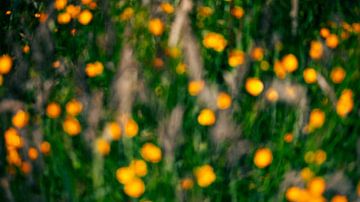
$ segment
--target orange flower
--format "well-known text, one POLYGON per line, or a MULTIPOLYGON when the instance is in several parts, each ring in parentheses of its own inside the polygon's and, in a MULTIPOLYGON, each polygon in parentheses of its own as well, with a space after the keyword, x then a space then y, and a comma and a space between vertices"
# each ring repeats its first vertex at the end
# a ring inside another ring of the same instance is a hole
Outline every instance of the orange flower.
POLYGON ((288 188, 285 195, 287 200, 291 202, 305 202, 309 200, 309 193, 305 190, 298 187, 292 187, 288 188))
POLYGON ((82 103, 79 101, 75 99, 73 99, 67 103, 66 106, 66 110, 67 114, 71 115, 72 116, 76 116, 82 111, 83 107, 82 103))
POLYGON ((116 177, 119 183, 125 184, 129 182, 134 178, 135 178, 135 174, 134 170, 129 167, 121 167, 116 170, 116 177))
POLYGON ((329 29, 325 28, 321 28, 320 30, 320 34, 323 38, 327 38, 330 34, 330 33, 329 29))
POLYGON ((293 141, 293 134, 291 133, 287 133, 286 135, 285 133, 284 140, 285 142, 289 143, 293 141))
POLYGON ((276 102, 278 100, 279 96, 278 92, 273 88, 271 87, 266 91, 266 95, 265 96, 268 101, 272 102, 276 102))
POLYGON ((124 189, 125 194, 133 198, 139 198, 145 191, 145 187, 144 183, 141 179, 137 178, 133 178, 132 180, 125 184, 124 189))
POLYGON ((330 77, 333 82, 333 83, 337 84, 341 83, 344 79, 346 75, 346 74, 345 70, 341 67, 335 67, 331 72, 330 77))
POLYGON ((309 127, 318 128, 322 127, 325 121, 325 113, 319 109, 313 109, 310 114, 309 124, 311 126, 309 127))
POLYGON ((217 100, 217 107, 220 109, 225 110, 223 109, 227 109, 231 106, 232 102, 232 99, 230 95, 224 92, 220 92, 218 95, 217 100))
POLYGON ((186 179, 182 179, 180 185, 181 183, 181 188, 184 190, 188 190, 193 188, 193 184, 194 184, 193 180, 190 178, 184 178, 186 179))
POLYGON ((45 141, 43 141, 40 146, 40 150, 42 153, 46 155, 50 153, 51 149, 51 146, 49 142, 45 141))
POLYGON ((120 14, 120 20, 123 21, 129 20, 134 14, 134 12, 133 8, 129 7, 127 8, 123 9, 125 10, 120 14))
POLYGON ((190 81, 188 85, 188 91, 191 96, 195 96, 199 94, 201 92, 205 85, 205 82, 203 80, 199 80, 197 81, 190 81))
POLYGON ((8 128, 10 129, 6 130, 4 135, 5 137, 5 142, 7 147, 14 148, 21 148, 23 145, 23 141, 21 137, 17 131, 17 130, 13 128, 8 128))
POLYGON ((336 110, 338 115, 342 117, 344 117, 353 110, 354 104, 353 98, 353 94, 351 90, 347 89, 343 90, 339 99, 336 106, 336 110))
POLYGON ((38 153, 37 149, 33 147, 30 147, 28 151, 28 157, 32 160, 36 160, 37 159, 39 154, 38 153))
POLYGON ((199 15, 203 17, 207 17, 212 15, 213 13, 213 9, 209 7, 205 6, 201 6, 198 10, 199 15))
POLYGON ((164 2, 160 4, 160 6, 163 12, 164 12, 168 14, 172 14, 174 12, 174 8, 171 4, 167 2, 164 2))
POLYGON ((56 10, 60 10, 64 9, 67 4, 67 0, 55 0, 54 6, 56 10))
POLYGON ((337 47, 339 43, 339 41, 337 35, 333 34, 330 34, 326 39, 326 44, 328 47, 333 49, 337 47))
POLYGON ((222 52, 225 48, 227 44, 227 40, 223 37, 223 35, 217 33, 211 32, 210 32, 206 34, 203 40, 203 45, 207 48, 213 49, 214 50, 218 52, 222 52))
POLYGON ((97 152, 103 156, 108 155, 110 152, 110 143, 106 140, 102 138, 98 138, 96 142, 96 148, 97 152))
POLYGON ((135 174, 140 177, 142 177, 146 176, 147 172, 147 167, 146 163, 142 160, 132 160, 129 167, 134 170, 135 174))
POLYGON ((20 129, 24 127, 28 124, 29 120, 29 114, 26 112, 22 110, 20 110, 13 116, 12 121, 12 123, 15 127, 20 128, 20 129))
POLYGON ((313 41, 312 40, 310 49, 309 54, 312 59, 317 60, 321 58, 323 54, 323 46, 321 42, 319 41, 313 41))
POLYGON ((137 135, 138 131, 139 130, 138 125, 135 120, 131 119, 128 119, 125 124, 125 134, 126 136, 131 138, 137 135))
POLYGON ((194 172, 194 174, 196 178, 197 182, 200 187, 207 187, 213 183, 216 179, 216 173, 215 175, 213 168, 209 165, 207 164, 196 168, 194 172))
POLYGON ((32 171, 32 167, 30 163, 25 161, 21 163, 21 170, 24 174, 28 174, 32 171))
POLYGON ((232 67, 238 67, 240 65, 244 64, 245 60, 245 56, 244 52, 243 52, 239 50, 232 50, 229 55, 228 62, 228 64, 232 67))
POLYGON ((162 21, 158 18, 154 18, 149 21, 149 25, 148 26, 150 33, 151 33, 155 36, 161 36, 163 34, 164 30, 164 25, 162 21))
POLYGON ((13 63, 12 58, 8 55, 3 55, 1 56, 0 57, 0 74, 8 74, 10 71, 12 67, 13 63))
POLYGON ((54 119, 58 117, 61 113, 61 108, 59 104, 55 102, 51 102, 51 103, 47 105, 46 112, 48 117, 54 119))
POLYGON ((145 143, 142 147, 140 151, 142 157, 147 161, 154 163, 159 163, 162 157, 162 153, 160 148, 155 145, 151 143, 145 143))
POLYGON ((270 149, 266 148, 260 148, 262 149, 258 149, 255 153, 254 160, 253 160, 255 165, 259 168, 264 168, 270 165, 273 159, 272 153, 270 149))
POLYGON ((63 13, 59 13, 57 17, 57 20, 59 24, 68 24, 71 20, 71 15, 69 13, 65 12, 63 13))
POLYGON ((317 73, 315 69, 311 68, 306 68, 303 73, 303 75, 305 82, 309 84, 314 83, 317 81, 317 73))
POLYGON ((88 77, 95 77, 101 75, 103 71, 104 67, 102 63, 97 61, 96 62, 87 64, 85 70, 86 73, 88 77))
POLYGON ((298 61, 295 55, 291 54, 289 54, 285 55, 282 59, 282 64, 286 71, 290 73, 295 71, 298 67, 298 61))
POLYGON ((73 18, 77 18, 77 17, 81 11, 81 7, 79 6, 74 6, 72 3, 70 6, 69 4, 66 8, 66 13, 71 14, 69 15, 73 18))
POLYGON ((263 91, 264 87, 264 86, 261 80, 257 78, 256 78, 252 77, 254 78, 249 78, 247 79, 245 84, 245 88, 248 93, 253 96, 257 96, 263 91))
POLYGON ((78 120, 72 117, 67 117, 69 118, 66 118, 63 124, 63 129, 68 135, 73 136, 78 135, 81 131, 81 126, 78 120))
POLYGON ((284 79, 285 78, 287 73, 286 70, 280 61, 276 60, 274 66, 274 71, 277 77, 281 79, 284 79))
POLYGON ((88 25, 91 21, 93 17, 92 13, 88 10, 84 10, 79 14, 78 19, 79 23, 83 25, 88 25))
POLYGON ((202 110, 201 110, 200 114, 199 114, 197 119, 200 125, 206 126, 210 126, 214 124, 216 120, 216 118, 215 113, 210 109, 206 108, 202 110))
POLYGON ((342 195, 335 195, 331 200, 331 202, 348 202, 348 200, 346 196, 342 195))
POLYGON ((312 195, 315 196, 321 196, 324 192, 326 187, 326 183, 324 179, 320 177, 317 177, 310 180, 307 185, 307 188, 312 195))
POLYGON ((242 7, 236 6, 235 7, 231 9, 231 15, 238 19, 242 18, 244 14, 244 11, 242 7))
POLYGON ((121 136, 121 129, 120 125, 116 122, 111 122, 106 125, 106 129, 110 135, 113 141, 114 140, 119 140, 121 136))
POLYGON ((263 48, 259 47, 254 47, 256 48, 252 49, 251 54, 251 58, 256 61, 260 61, 262 60, 264 56, 264 52, 263 48))

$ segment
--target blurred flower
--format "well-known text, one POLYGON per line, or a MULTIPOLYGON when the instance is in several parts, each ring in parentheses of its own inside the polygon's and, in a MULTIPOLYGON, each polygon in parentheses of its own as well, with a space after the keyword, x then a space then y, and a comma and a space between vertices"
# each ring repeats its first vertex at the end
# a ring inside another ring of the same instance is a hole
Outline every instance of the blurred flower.
POLYGON ((313 128, 321 128, 323 125, 325 121, 325 113, 319 109, 313 109, 310 114, 309 122, 309 126, 313 128))
POLYGON ((197 182, 200 187, 207 187, 213 183, 216 179, 216 175, 213 170, 213 168, 209 165, 208 164, 198 167, 194 170, 194 174, 196 178, 197 182))
POLYGON ((81 11, 78 17, 78 20, 80 24, 84 25, 88 25, 91 21, 93 18, 93 17, 92 13, 88 10, 85 10, 81 11))
POLYGON ((144 183, 141 179, 137 178, 134 178, 125 184, 124 188, 124 192, 129 196, 133 198, 139 198, 145 191, 145 187, 144 183))
POLYGON ((122 133, 120 125, 116 122, 111 122, 106 124, 106 129, 105 129, 108 134, 110 134, 112 140, 119 140, 121 136, 121 131, 122 133))
POLYGON ((24 45, 22 50, 24 54, 25 53, 26 54, 30 52, 30 47, 27 43, 26 45, 24 45))
POLYGON ((176 73, 182 75, 180 74, 184 74, 186 70, 186 65, 183 63, 179 63, 176 68, 176 73))
POLYGON ((283 79, 285 78, 287 73, 286 70, 280 61, 276 60, 274 66, 274 71, 276 75, 279 79, 283 79))
POLYGON ((32 167, 30 163, 26 161, 25 161, 21 163, 21 170, 24 174, 28 174, 32 171, 32 167))
POLYGON ((57 20, 59 24, 68 24, 71 20, 71 15, 69 13, 65 12, 61 13, 59 13, 57 17, 57 20))
POLYGON ((223 109, 227 109, 231 106, 232 100, 232 99, 230 95, 224 92, 220 92, 217 97, 217 107, 220 109, 225 110, 223 109))
POLYGON ((293 134, 291 133, 286 133, 284 137, 284 141, 288 143, 291 143, 293 140, 293 134))
POLYGON ((56 10, 60 10, 64 9, 67 4, 67 0, 55 0, 54 6, 56 10))
POLYGON ((117 179, 119 183, 125 184, 129 182, 135 177, 135 173, 134 170, 129 167, 121 167, 116 170, 116 179, 117 179))
POLYGON ((320 165, 324 163, 327 157, 326 152, 320 149, 321 150, 317 150, 315 153, 314 160, 317 165, 320 165))
POLYGON ((140 152, 142 157, 147 161, 154 163, 159 163, 162 157, 162 153, 160 148, 151 143, 145 143, 142 147, 140 152))
POLYGON ((272 163, 273 158, 271 150, 268 148, 260 148, 262 149, 258 149, 255 153, 253 161, 255 165, 259 168, 264 168, 268 166, 272 163))
POLYGON ((313 68, 306 68, 303 72, 304 81, 309 84, 315 83, 317 79, 317 73, 315 69, 313 68))
POLYGON ((146 163, 142 160, 140 160, 134 159, 136 160, 132 160, 129 166, 134 171, 135 175, 140 176, 138 177, 142 177, 146 176, 147 172, 147 167, 146 163))
POLYGON ((335 195, 331 200, 331 202, 348 202, 348 200, 346 196, 342 195, 335 195))
POLYGON ((164 24, 159 18, 155 18, 150 20, 148 26, 150 33, 151 33, 155 36, 159 36, 163 34, 164 30, 164 24))
POLYGON ((345 70, 341 67, 336 67, 333 69, 332 70, 330 74, 330 77, 333 82, 333 83, 337 84, 341 83, 344 79, 346 75, 346 74, 345 70))
POLYGON ((83 107, 82 103, 79 101, 75 99, 73 99, 69 101, 66 105, 66 110, 67 114, 71 115, 72 116, 76 116, 82 111, 83 107))
POLYGON ((336 111, 339 116, 344 117, 353 110, 354 104, 353 98, 353 94, 351 90, 347 89, 346 89, 344 90, 343 90, 339 99, 336 105, 336 111))
POLYGON ((270 87, 266 92, 265 96, 268 101, 271 102, 275 102, 279 99, 279 95, 277 91, 274 88, 270 87))
POLYGON ((33 147, 30 147, 28 151, 28 157, 32 160, 36 160, 37 159, 39 154, 38 153, 37 149, 33 147))
POLYGON ((330 33, 329 29, 325 28, 321 28, 320 31, 320 36, 324 38, 327 38, 330 34, 330 33))
POLYGON ((288 54, 283 57, 281 62, 283 67, 284 67, 286 71, 290 73, 295 71, 296 69, 297 71, 298 65, 298 61, 295 55, 291 54, 288 54))
POLYGON ((134 14, 134 9, 130 7, 125 8, 124 10, 120 15, 120 20, 123 21, 129 20, 134 14))
POLYGON ((262 92, 264 88, 264 84, 263 83, 260 79, 253 77, 246 79, 245 88, 248 93, 253 96, 257 96, 262 92))
POLYGON ((76 19, 81 11, 81 7, 79 6, 75 6, 72 4, 71 4, 67 6, 66 9, 66 13, 70 14, 71 18, 75 19, 75 17, 76 19))
POLYGON ((96 141, 96 151, 100 154, 104 156, 109 154, 110 152, 111 146, 110 148, 110 143, 106 140, 103 138, 98 138, 96 141))
POLYGON ((205 17, 211 16, 213 13, 213 9, 209 7, 205 6, 201 6, 200 8, 199 6, 198 12, 200 16, 205 17))
POLYGON ((181 180, 180 184, 182 189, 184 190, 188 190, 193 188, 193 184, 194 184, 193 180, 190 178, 185 178, 181 180))
POLYGON ((54 119, 58 117, 61 113, 61 108, 59 104, 55 102, 52 102, 48 104, 46 108, 46 113, 48 117, 54 119))
POLYGON ((301 188, 293 186, 293 187, 288 188, 285 195, 286 199, 291 202, 305 202, 309 200, 309 193, 305 190, 301 188))
POLYGON ((92 1, 93 0, 81 0, 81 4, 86 5, 90 4, 92 1))
POLYGON ((130 118, 126 120, 125 124, 124 128, 125 126, 125 134, 126 136, 131 138, 137 135, 138 131, 139 130, 138 125, 135 120, 134 120, 130 118))
POLYGON ((43 141, 40 145, 40 151, 44 154, 46 155, 50 153, 51 149, 51 146, 49 142, 45 141, 43 141))
POLYGON ((28 124, 29 120, 29 116, 28 112, 22 111, 24 110, 20 110, 16 112, 16 113, 12 118, 12 123, 15 127, 20 128, 20 129, 24 127, 28 124))
POLYGON ((312 170, 310 168, 306 167, 307 168, 303 168, 300 173, 301 176, 304 181, 308 181, 313 178, 314 174, 312 170))
POLYGON ((205 82, 202 80, 198 80, 196 81, 190 81, 188 85, 188 91, 191 96, 195 96, 199 94, 203 89, 205 85, 205 82))
POLYGON ((203 45, 207 48, 212 49, 218 52, 222 52, 225 48, 227 44, 227 40, 223 37, 223 35, 216 33, 212 32, 208 32, 203 39, 203 45))
POLYGON ((161 8, 163 12, 164 12, 168 14, 172 14, 174 12, 174 8, 170 3, 166 2, 162 2, 160 5, 161 8))
POLYGON ((73 136, 78 135, 81 131, 81 126, 79 122, 76 118, 71 117, 67 117, 63 123, 63 129, 68 135, 73 136))
POLYGON ((330 34, 326 39, 326 44, 328 47, 333 49, 337 47, 339 43, 339 41, 337 35, 333 34, 330 34))
POLYGON ((232 67, 238 67, 240 65, 244 64, 245 60, 245 53, 243 51, 237 50, 234 50, 230 51, 228 59, 228 64, 232 67))
POLYGON ((88 63, 85 68, 85 71, 88 77, 94 77, 102 74, 104 67, 102 63, 97 61, 93 63, 88 63))
POLYGON ((320 177, 316 177, 312 179, 307 183, 307 188, 311 194, 311 195, 316 196, 321 196, 324 192, 326 187, 326 183, 324 179, 320 177))
POLYGON ((310 47, 310 49, 309 54, 312 59, 317 60, 321 58, 323 54, 323 46, 321 42, 319 41, 312 41, 310 47))
POLYGON ((211 109, 207 108, 200 110, 200 113, 197 118, 199 124, 205 126, 210 126, 214 124, 216 120, 216 118, 215 114, 211 109))
POLYGON ((15 128, 10 128, 6 130, 4 135, 5 137, 5 142, 7 147, 14 148, 21 148, 23 145, 23 141, 21 137, 15 128))
POLYGON ((256 47, 252 49, 251 54, 251 58, 256 61, 261 61, 263 59, 264 55, 264 49, 260 47, 256 47))
POLYGON ((7 159, 8 163, 12 165, 20 166, 21 164, 22 159, 21 159, 20 155, 17 150, 13 149, 9 149, 11 150, 8 150, 7 159))
POLYGON ((9 55, 5 54, 5 55, 0 56, 0 74, 8 74, 10 71, 12 67, 13 63, 12 59, 9 55))
POLYGON ((236 6, 235 7, 231 9, 231 15, 238 19, 242 18, 244 14, 244 11, 242 7, 236 6))

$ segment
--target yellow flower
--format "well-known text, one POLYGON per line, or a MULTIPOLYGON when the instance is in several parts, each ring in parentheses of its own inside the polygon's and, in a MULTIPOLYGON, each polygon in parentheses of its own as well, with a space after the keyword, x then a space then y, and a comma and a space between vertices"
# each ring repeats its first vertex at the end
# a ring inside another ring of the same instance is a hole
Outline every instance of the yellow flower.
POLYGON ((67 114, 71 115, 72 116, 76 116, 82 111, 83 107, 82 103, 79 101, 75 99, 73 99, 67 103, 66 106, 66 110, 67 114))
POLYGON ((224 92, 220 92, 218 95, 217 100, 217 107, 220 109, 225 110, 223 109, 227 109, 231 106, 232 102, 232 99, 230 95, 224 92))
POLYGON ((74 6, 72 3, 70 6, 69 4, 66 8, 66 13, 70 14, 71 18, 77 18, 77 17, 81 11, 81 7, 79 6, 74 6))
POLYGON ((325 152, 326 151, 321 150, 317 150, 315 153, 315 157, 314 159, 316 164, 320 165, 324 163, 327 157, 327 156, 325 152))
POLYGON ((314 174, 310 168, 306 167, 307 168, 303 168, 300 173, 300 177, 301 176, 303 180, 308 181, 312 178, 313 178, 314 174))
POLYGON ((249 78, 246 80, 245 87, 246 91, 251 95, 253 96, 257 96, 263 91, 264 87, 264 86, 261 80, 257 78, 249 78))
POLYGON ((138 131, 139 130, 138 125, 135 120, 134 120, 130 118, 130 119, 127 120, 125 124, 125 134, 126 136, 131 138, 137 135, 138 131))
POLYGON ((315 196, 321 196, 324 192, 326 187, 326 183, 324 179, 320 177, 317 177, 310 180, 307 185, 307 188, 312 195, 315 196))
POLYGON ((325 121, 325 113, 319 109, 315 109, 311 111, 310 116, 309 123, 310 127, 315 128, 321 128, 323 125, 325 121))
POLYGON ((295 71, 298 67, 298 61, 295 55, 291 54, 289 54, 285 55, 282 59, 282 64, 286 71, 290 73, 295 71))
POLYGON ((341 67, 336 67, 333 69, 332 70, 330 74, 330 77, 333 82, 333 83, 337 84, 341 83, 344 79, 346 75, 346 74, 345 70, 341 67))
POLYGON ((129 7, 125 9, 124 10, 120 15, 120 20, 123 21, 129 20, 134 14, 134 12, 133 8, 129 7))
POLYGON ((174 12, 174 8, 171 4, 167 2, 164 2, 160 4, 160 6, 163 12, 164 12, 168 14, 172 14, 174 12))
POLYGON ((323 46, 321 42, 319 41, 313 41, 312 40, 310 49, 309 54, 312 59, 316 60, 321 58, 323 54, 323 46))
POLYGON ((12 123, 15 127, 20 128, 20 129, 24 127, 28 124, 29 120, 29 114, 26 112, 22 110, 19 110, 12 118, 12 123))
POLYGON ((196 168, 194 172, 194 174, 196 178, 197 182, 200 187, 207 187, 213 183, 216 179, 216 175, 213 170, 213 168, 209 165, 207 164, 196 168))
POLYGON ((147 167, 146 163, 142 160, 138 160, 134 159, 136 160, 132 160, 129 167, 132 168, 136 175, 140 177, 146 176, 147 172, 147 167))
POLYGON ((83 25, 88 25, 91 21, 93 18, 93 17, 92 13, 88 10, 84 10, 79 14, 78 19, 79 23, 83 25))
POLYGON ((260 148, 262 149, 258 149, 255 153, 254 160, 253 160, 255 165, 259 168, 264 168, 270 165, 273 159, 272 153, 270 149, 268 148, 260 148))
POLYGON ((223 37, 223 35, 217 33, 211 32, 210 32, 206 34, 203 40, 203 45, 207 48, 213 49, 214 50, 218 52, 222 52, 225 48, 227 44, 227 40, 223 37))
POLYGON ((104 156, 109 154, 110 152, 110 143, 106 140, 103 138, 98 138, 96 141, 96 149, 98 153, 104 156))
POLYGON ((125 184, 124 188, 124 192, 129 196, 133 198, 139 198, 145 191, 145 187, 144 183, 141 179, 137 178, 133 178, 133 179, 129 181, 129 182, 125 184))
POLYGON ((266 92, 266 96, 265 94, 266 99, 270 102, 276 102, 278 100, 279 96, 278 92, 273 88, 271 86, 266 92))
POLYGON ((293 187, 288 188, 285 194, 286 199, 291 202, 307 202, 309 198, 310 197, 308 192, 305 190, 298 187, 293 186, 293 187))
POLYGON ((160 148, 151 143, 145 143, 142 147, 140 152, 142 157, 147 161, 154 163, 158 163, 160 161, 162 157, 162 153, 160 148))
POLYGON ((148 26, 150 33, 151 33, 155 36, 159 36, 163 34, 164 30, 164 25, 162 21, 158 18, 154 18, 149 21, 149 25, 148 26))
POLYGON ((46 113, 48 117, 54 119, 58 117, 61 113, 61 108, 59 104, 55 102, 52 102, 48 104, 46 109, 46 113))
POLYGON ((212 15, 213 13, 213 9, 209 7, 205 6, 201 6, 198 10, 199 15, 203 17, 207 17, 212 15))
POLYGON ((1 56, 0 57, 0 72, 1 76, 3 74, 8 74, 10 71, 12 67, 13 63, 12 58, 8 55, 3 55, 1 56))
POLYGON ((202 110, 201 110, 200 114, 199 114, 197 119, 200 125, 207 126, 213 125, 215 123, 216 119, 215 113, 210 109, 206 108, 202 110))
POLYGON ((239 50, 232 50, 229 55, 228 62, 228 64, 232 67, 238 67, 240 65, 244 64, 245 60, 245 56, 244 52, 243 52, 239 50))
POLYGON ((183 63, 179 63, 176 68, 176 73, 182 75, 180 74, 184 74, 186 70, 186 65, 183 63))
POLYGON ((346 196, 342 195, 335 195, 331 200, 331 202, 348 202, 348 200, 346 196))
POLYGON ((344 117, 353 110, 354 104, 353 98, 353 94, 351 90, 347 89, 343 90, 339 99, 336 105, 336 110, 338 115, 342 117, 344 117))
POLYGON ((135 178, 135 174, 134 170, 129 167, 121 167, 116 170, 116 179, 117 179, 119 183, 125 184, 129 182, 134 178, 135 178))
POLYGON ((205 85, 205 82, 202 80, 198 80, 196 81, 190 81, 188 85, 188 91, 191 96, 195 96, 199 94, 201 92, 205 85))
POLYGON ((69 118, 66 118, 63 124, 63 129, 68 135, 73 136, 78 135, 81 131, 81 126, 78 120, 72 117, 67 117, 69 118))
POLYGON ((309 84, 314 83, 317 81, 317 73, 315 69, 311 68, 306 68, 303 73, 303 75, 305 82, 309 84))
POLYGON ((54 4, 54 6, 56 10, 60 10, 64 9, 67 4, 67 0, 56 0, 54 4))
POLYGON ((236 6, 235 7, 231 9, 231 15, 238 19, 242 18, 244 14, 244 11, 242 7, 236 6))

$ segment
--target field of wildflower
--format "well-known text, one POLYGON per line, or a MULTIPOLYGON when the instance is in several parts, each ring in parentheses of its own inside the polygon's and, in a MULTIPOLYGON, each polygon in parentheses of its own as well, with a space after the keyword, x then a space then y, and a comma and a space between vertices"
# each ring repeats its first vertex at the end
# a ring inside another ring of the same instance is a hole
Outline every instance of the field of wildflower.
POLYGON ((0 4, 0 202, 90 201, 103 202, 131 201, 152 202, 188 201, 281 202, 360 202, 360 1, 321 0, 68 0, 3 0, 0 4))

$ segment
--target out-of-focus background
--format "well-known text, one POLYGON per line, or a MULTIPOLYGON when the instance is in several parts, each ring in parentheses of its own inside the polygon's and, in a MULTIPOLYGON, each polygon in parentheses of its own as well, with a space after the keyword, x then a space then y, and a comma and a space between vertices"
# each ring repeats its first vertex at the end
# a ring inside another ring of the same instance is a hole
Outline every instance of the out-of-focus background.
POLYGON ((360 1, 322 0, 173 0, 166 1, 154 0, 5 0, 0 3, 0 201, 110 201, 182 201, 335 202, 360 201, 360 115, 359 107, 360 83, 360 1))

